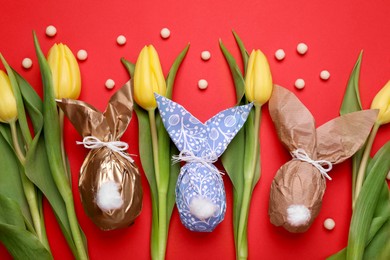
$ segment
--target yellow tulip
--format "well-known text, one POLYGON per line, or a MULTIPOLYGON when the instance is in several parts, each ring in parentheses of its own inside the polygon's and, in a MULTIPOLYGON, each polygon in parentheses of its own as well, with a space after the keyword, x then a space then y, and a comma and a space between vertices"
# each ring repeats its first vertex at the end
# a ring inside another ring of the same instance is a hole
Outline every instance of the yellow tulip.
POLYGON ((245 80, 245 94, 249 102, 254 102, 254 106, 260 106, 266 103, 270 99, 272 92, 273 83, 272 82, 272 77, 270 69, 269 64, 265 55, 259 50, 253 50, 249 58, 248 62, 246 75, 245 80))
POLYGON ((10 123, 15 121, 16 120, 18 115, 17 111, 17 107, 15 97, 13 93, 10 81, 7 75, 4 71, 0 70, 0 122, 10 123))
POLYGON ((166 92, 166 84, 159 59, 158 53, 152 45, 144 47, 141 51, 137 60, 135 68, 134 77, 134 98, 137 104, 146 110, 154 110, 157 106, 155 98, 154 93, 165 96, 166 92))
POLYGON ((54 44, 49 51, 48 56, 48 63, 52 73, 53 84, 55 97, 58 99, 65 98, 76 99, 79 97, 81 89, 81 78, 78 63, 71 50, 64 44, 60 43, 61 44, 54 44))
POLYGON ((388 81, 386 85, 379 91, 373 100, 371 105, 371 109, 379 109, 379 113, 377 118, 377 122, 381 125, 385 124, 390 122, 390 81, 388 81))

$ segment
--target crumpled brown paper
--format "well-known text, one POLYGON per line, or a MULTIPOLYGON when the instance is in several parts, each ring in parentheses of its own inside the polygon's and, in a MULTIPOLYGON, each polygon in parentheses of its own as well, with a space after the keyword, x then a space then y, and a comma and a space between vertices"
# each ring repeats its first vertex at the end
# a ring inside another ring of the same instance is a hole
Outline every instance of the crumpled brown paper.
MULTIPOLYGON (((290 153, 302 148, 313 161, 325 160, 333 164, 339 163, 350 157, 361 148, 368 136, 377 117, 378 110, 368 110, 351 113, 332 120, 316 129, 314 118, 308 110, 291 91, 275 85, 269 104, 269 111, 277 131, 279 138, 290 153)), ((322 200, 326 187, 326 180, 319 170, 311 163, 297 159, 293 159, 281 167, 274 178, 271 187, 269 207, 270 222, 277 226, 282 226, 290 232, 305 232, 310 226, 320 211, 322 200), (306 219, 297 222, 290 210, 297 207, 301 209, 306 207, 308 215, 306 219)))
MULTIPOLYGON (((81 199, 84 209, 93 222, 103 230, 109 230, 121 228, 131 225, 140 213, 142 206, 142 199, 143 195, 138 167, 120 154, 104 146, 99 148, 90 150, 84 161, 80 171, 79 188, 81 199), (119 208, 102 210, 97 203, 97 193, 102 186, 108 182, 113 182, 117 188, 123 203, 119 208)), ((131 120, 133 107, 133 102, 131 90, 131 84, 129 81, 118 91, 112 96, 107 107, 106 111, 102 113, 87 103, 80 101, 68 99, 63 99, 57 102, 58 106, 62 109, 80 135, 87 137, 91 136, 96 138, 103 142, 119 141, 131 120)), ((129 156, 125 152, 124 155, 129 156)))

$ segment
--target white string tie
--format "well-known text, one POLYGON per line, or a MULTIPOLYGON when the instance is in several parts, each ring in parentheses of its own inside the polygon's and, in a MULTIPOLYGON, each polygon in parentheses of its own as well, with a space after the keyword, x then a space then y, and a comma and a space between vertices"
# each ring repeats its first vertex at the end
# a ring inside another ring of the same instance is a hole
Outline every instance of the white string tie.
POLYGON ((327 173, 331 170, 332 170, 332 163, 326 160, 314 160, 309 157, 307 153, 303 149, 299 148, 294 151, 291 152, 292 157, 299 160, 310 163, 311 164, 319 170, 321 174, 329 180, 333 180, 332 179, 327 173))
POLYGON ((209 170, 218 174, 224 175, 224 173, 220 171, 215 167, 211 165, 216 162, 219 158, 213 153, 209 155, 200 157, 195 155, 192 151, 187 150, 183 150, 178 154, 180 155, 173 155, 172 157, 172 161, 173 163, 177 163, 181 161, 183 161, 187 163, 199 163, 208 168, 209 170))
POLYGON ((82 142, 78 141, 75 142, 78 144, 83 144, 85 148, 90 149, 97 149, 102 147, 106 147, 111 150, 117 153, 132 163, 134 162, 130 155, 129 155, 125 152, 129 147, 129 145, 125 142, 120 141, 116 141, 104 142, 93 136, 88 136, 84 137, 82 142))

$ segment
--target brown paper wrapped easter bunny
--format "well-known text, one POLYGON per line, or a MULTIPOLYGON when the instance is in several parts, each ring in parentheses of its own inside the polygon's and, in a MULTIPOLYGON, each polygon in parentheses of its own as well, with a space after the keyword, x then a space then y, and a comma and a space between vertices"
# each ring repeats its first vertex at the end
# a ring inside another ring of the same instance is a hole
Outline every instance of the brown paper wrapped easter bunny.
POLYGON ((278 171, 271 185, 269 208, 270 221, 277 226, 282 226, 290 232, 305 232, 310 226, 320 211, 322 200, 326 187, 326 178, 331 179, 328 174, 333 164, 337 164, 347 159, 362 147, 377 117, 377 110, 360 111, 341 116, 326 123, 316 129, 314 117, 291 91, 276 85, 269 103, 269 110, 280 140, 292 155, 292 160, 284 164, 278 171))
POLYGON ((78 144, 83 144, 86 148, 91 149, 86 157, 80 170, 79 188, 82 204, 87 214, 97 226, 104 230, 109 230, 126 227, 133 223, 135 218, 139 215, 142 207, 142 199, 143 195, 138 167, 134 163, 133 159, 126 152, 128 145, 120 140, 130 122, 132 116, 133 104, 130 82, 128 82, 118 91, 112 96, 105 112, 103 113, 86 103, 81 101, 68 99, 64 99, 57 101, 58 105, 64 112, 80 135, 85 139, 78 144))

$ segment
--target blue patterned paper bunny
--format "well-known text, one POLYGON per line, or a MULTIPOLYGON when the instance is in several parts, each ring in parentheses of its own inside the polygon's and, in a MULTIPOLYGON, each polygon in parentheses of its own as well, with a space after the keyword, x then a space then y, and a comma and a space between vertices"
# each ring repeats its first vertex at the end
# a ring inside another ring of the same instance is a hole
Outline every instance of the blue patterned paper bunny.
POLYGON ((181 153, 173 158, 177 161, 184 161, 187 163, 181 168, 176 187, 176 202, 180 216, 181 221, 184 226, 192 231, 205 232, 211 232, 224 218, 226 207, 226 202, 224 186, 220 172, 213 164, 218 158, 226 150, 227 146, 244 124, 252 107, 252 104, 230 108, 219 113, 203 124, 198 119, 193 116, 182 106, 162 96, 155 94, 160 114, 164 125, 168 133, 180 152, 181 153))

